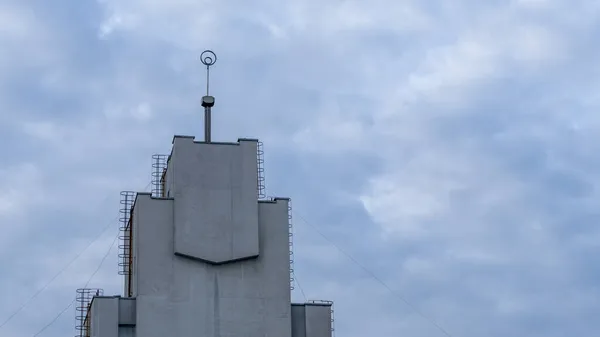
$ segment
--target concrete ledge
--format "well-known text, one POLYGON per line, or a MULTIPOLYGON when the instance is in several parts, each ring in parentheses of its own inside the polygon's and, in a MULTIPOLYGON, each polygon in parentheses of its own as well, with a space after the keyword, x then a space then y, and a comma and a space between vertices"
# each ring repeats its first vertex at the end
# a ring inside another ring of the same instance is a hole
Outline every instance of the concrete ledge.
POLYGON ((261 203, 276 203, 279 201, 285 201, 289 202, 291 199, 292 198, 284 197, 271 197, 267 199, 259 199, 258 202, 261 203))
POLYGON ((250 260, 255 259, 259 257, 259 255, 256 255, 250 256, 234 259, 223 261, 216 261, 206 260, 195 256, 187 255, 183 253, 177 252, 175 252, 174 255, 184 258, 216 266, 230 264, 238 262, 250 260))
POLYGON ((329 307, 333 306, 333 302, 329 302, 325 301, 323 302, 315 302, 297 303, 293 303, 290 305, 295 306, 329 306, 329 307))
POLYGON ((188 139, 194 142, 195 143, 210 144, 229 145, 239 145, 240 142, 256 142, 260 141, 258 139, 250 138, 238 138, 237 142, 227 142, 211 141, 210 143, 206 143, 205 141, 200 140, 196 140, 196 136, 175 135, 174 136, 172 140, 172 144, 174 144, 176 138, 184 139, 188 139))

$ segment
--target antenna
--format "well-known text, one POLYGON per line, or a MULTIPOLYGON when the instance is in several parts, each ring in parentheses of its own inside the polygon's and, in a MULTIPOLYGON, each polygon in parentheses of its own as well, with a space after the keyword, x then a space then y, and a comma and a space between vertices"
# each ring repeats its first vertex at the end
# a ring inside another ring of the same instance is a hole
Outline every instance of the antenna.
POLYGON ((215 53, 210 50, 205 50, 200 56, 200 60, 206 67, 206 95, 202 97, 202 105, 205 110, 204 130, 205 142, 211 142, 211 109, 214 105, 215 101, 214 97, 209 95, 210 66, 214 65, 217 61, 217 57, 215 53))

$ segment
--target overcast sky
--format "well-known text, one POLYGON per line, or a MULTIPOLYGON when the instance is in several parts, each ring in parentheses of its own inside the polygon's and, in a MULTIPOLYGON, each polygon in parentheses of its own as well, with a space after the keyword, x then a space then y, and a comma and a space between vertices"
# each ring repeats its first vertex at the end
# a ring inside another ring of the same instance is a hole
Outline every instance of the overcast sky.
MULTIPOLYGON (((150 181, 152 153, 169 153, 173 134, 202 136, 200 96, 204 93, 204 70, 198 58, 203 49, 213 49, 220 57, 212 72, 211 92, 217 98, 213 116, 213 140, 234 141, 241 137, 259 138, 265 143, 267 193, 294 199, 297 279, 308 298, 334 300, 337 337, 445 337, 433 321, 455 337, 539 337, 592 336, 600 330, 600 108, 600 2, 593 0, 411 0, 328 1, 306 0, 209 1, 193 0, 0 0, 0 324, 26 304, 0 331, 0 337, 30 337, 56 318, 74 299, 76 288, 86 285, 103 288, 108 295, 121 293, 115 245, 101 264, 118 231, 117 216, 120 190, 144 191, 150 181), (66 269, 30 302, 26 302, 67 265, 66 269)), ((75 335, 72 306, 39 336, 60 337, 75 335)), ((293 299, 303 302, 304 296, 295 289, 293 299)))

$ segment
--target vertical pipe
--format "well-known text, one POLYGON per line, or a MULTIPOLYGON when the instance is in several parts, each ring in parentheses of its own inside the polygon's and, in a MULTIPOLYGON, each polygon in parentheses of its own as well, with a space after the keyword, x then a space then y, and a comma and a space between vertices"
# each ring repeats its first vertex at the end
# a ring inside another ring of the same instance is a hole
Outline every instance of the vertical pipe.
POLYGON ((132 279, 133 271, 132 273, 133 265, 133 212, 130 213, 129 226, 129 245, 128 249, 130 253, 129 254, 129 258, 127 262, 128 264, 127 290, 127 297, 131 297, 133 296, 132 289, 132 279))
POLYGON ((205 128, 204 132, 205 138, 205 142, 209 143, 210 141, 211 143, 211 107, 209 106, 205 106, 205 122, 204 124, 205 128))

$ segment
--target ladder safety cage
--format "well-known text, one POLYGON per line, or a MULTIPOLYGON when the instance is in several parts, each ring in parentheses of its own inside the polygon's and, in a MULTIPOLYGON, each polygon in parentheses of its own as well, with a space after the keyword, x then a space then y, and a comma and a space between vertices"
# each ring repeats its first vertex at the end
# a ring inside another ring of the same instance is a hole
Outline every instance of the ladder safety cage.
POLYGON ((103 296, 103 289, 93 288, 81 288, 76 290, 76 309, 75 307, 76 315, 76 321, 75 328, 77 332, 76 337, 90 337, 91 333, 90 328, 91 318, 89 317, 90 313, 91 302, 95 296, 103 296))
POLYGON ((118 268, 119 275, 131 276, 131 262, 132 254, 131 256, 132 236, 132 208, 136 197, 136 193, 132 191, 123 191, 120 193, 121 199, 120 198, 119 221, 120 225, 118 261, 119 270, 118 268))
POLYGON ((258 199, 265 199, 266 197, 265 175, 264 162, 264 156, 263 143, 259 141, 257 144, 257 193, 258 199))
POLYGON ((153 197, 158 198, 165 198, 164 187, 164 179, 168 161, 170 155, 158 154, 154 154, 152 157, 152 178, 151 182, 152 188, 151 192, 153 197))
POLYGON ((289 260, 290 270, 289 268, 290 276, 290 291, 295 289, 294 283, 295 284, 294 262, 293 231, 293 227, 292 206, 292 202, 290 198, 288 201, 288 221, 289 253, 289 260))

